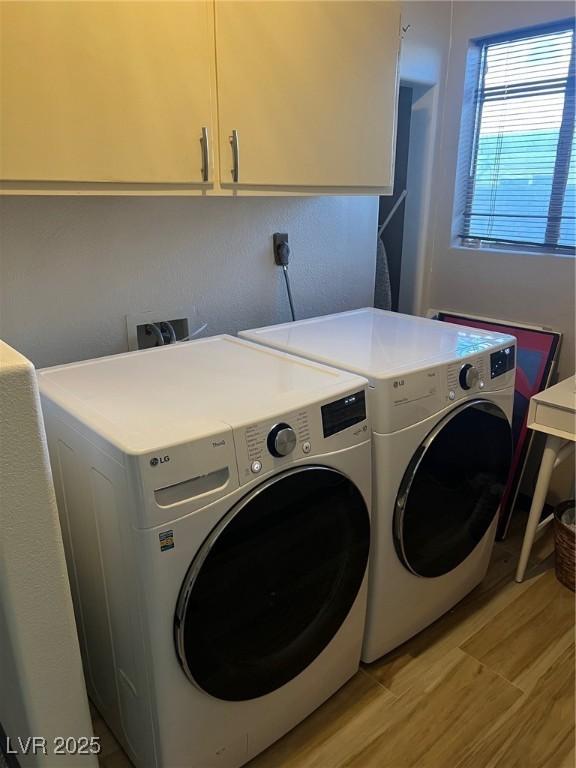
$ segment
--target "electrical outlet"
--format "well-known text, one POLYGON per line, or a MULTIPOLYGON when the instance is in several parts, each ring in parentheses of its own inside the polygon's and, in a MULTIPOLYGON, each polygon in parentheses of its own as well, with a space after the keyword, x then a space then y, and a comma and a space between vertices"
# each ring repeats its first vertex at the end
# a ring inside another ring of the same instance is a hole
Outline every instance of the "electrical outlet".
POLYGON ((194 335, 200 331, 204 330, 205 326, 198 318, 198 313, 195 307, 185 309, 171 309, 155 310, 133 315, 126 315, 128 346, 130 351, 151 348, 162 345, 159 337, 161 336, 165 344, 188 339, 190 332, 194 335), (171 336, 173 330, 175 339, 171 336))
POLYGON ((290 249, 288 242, 288 233, 273 233, 273 247, 275 262, 277 266, 287 266, 289 262, 290 249))

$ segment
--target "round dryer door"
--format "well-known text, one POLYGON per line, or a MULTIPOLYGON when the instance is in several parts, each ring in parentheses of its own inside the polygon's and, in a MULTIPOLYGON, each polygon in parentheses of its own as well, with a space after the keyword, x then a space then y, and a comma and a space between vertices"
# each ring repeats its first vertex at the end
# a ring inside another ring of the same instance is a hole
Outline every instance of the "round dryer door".
POLYGON ((436 577, 448 573, 468 557, 485 535, 497 513, 507 480, 512 458, 512 432, 506 414, 492 402, 477 400, 456 409, 431 432, 416 452, 403 478, 397 498, 394 519, 394 539, 397 552, 404 565, 415 574, 424 577, 436 577))
POLYGON ((360 492, 354 484, 340 472, 322 467, 310 466, 289 471, 262 484, 237 504, 214 529, 192 563, 182 587, 175 616, 175 637, 178 654, 184 671, 197 686, 217 698, 233 701, 246 700, 264 695, 280 687, 299 674, 326 648, 348 615, 363 582, 368 558, 370 535, 369 513, 360 492))

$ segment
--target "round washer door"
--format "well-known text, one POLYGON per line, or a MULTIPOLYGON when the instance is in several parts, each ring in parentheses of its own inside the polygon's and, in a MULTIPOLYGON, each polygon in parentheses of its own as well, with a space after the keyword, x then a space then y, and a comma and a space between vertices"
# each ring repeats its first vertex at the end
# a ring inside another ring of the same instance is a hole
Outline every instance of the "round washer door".
POLYGON ((505 413, 493 403, 478 399, 456 409, 431 432, 415 453, 404 475, 397 498, 394 516, 394 539, 397 552, 404 565, 414 574, 425 577, 438 577, 454 569, 470 555, 488 530, 497 513, 507 480, 512 458, 512 431, 505 413))
POLYGON ((204 543, 191 565, 181 590, 175 616, 175 640, 180 661, 185 672, 196 685, 214 697, 231 701, 246 700, 264 695, 282 686, 305 669, 330 642, 348 615, 362 584, 368 560, 370 533, 369 513, 359 489, 341 472, 318 466, 308 466, 289 471, 268 481, 246 496, 223 518, 204 543))

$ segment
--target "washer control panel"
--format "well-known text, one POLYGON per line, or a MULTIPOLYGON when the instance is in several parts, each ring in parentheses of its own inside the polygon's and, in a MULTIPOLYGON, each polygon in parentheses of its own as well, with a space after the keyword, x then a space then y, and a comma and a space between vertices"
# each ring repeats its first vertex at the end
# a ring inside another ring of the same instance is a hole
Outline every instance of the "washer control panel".
POLYGON ((285 458, 291 455, 299 446, 302 453, 310 453, 311 447, 311 436, 308 410, 302 410, 277 422, 261 422, 245 427, 243 441, 252 474, 260 474, 265 464, 269 464, 269 458, 285 458))
POLYGON ((365 390, 359 390, 338 399, 325 402, 282 415, 273 420, 266 420, 235 430, 235 434, 240 482, 245 483, 274 469, 317 455, 328 453, 350 447, 370 439, 370 431, 367 419, 365 390))
POLYGON ((288 424, 282 422, 271 429, 268 435, 267 442, 267 446, 270 453, 276 457, 284 457, 289 455, 295 449, 297 442, 297 438, 294 429, 288 424))
POLYGON ((366 419, 366 400, 364 391, 358 391, 342 398, 324 405, 321 408, 323 432, 324 437, 329 437, 366 419))

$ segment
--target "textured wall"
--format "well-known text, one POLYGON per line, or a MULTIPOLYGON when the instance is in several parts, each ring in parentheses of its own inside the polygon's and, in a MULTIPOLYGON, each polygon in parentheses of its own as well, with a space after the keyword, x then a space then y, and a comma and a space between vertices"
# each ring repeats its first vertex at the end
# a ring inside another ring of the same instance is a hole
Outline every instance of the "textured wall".
MULTIPOLYGON (((27 360, 6 345, 0 342, 0 535, 0 721, 13 746, 19 737, 38 736, 46 738, 52 746, 54 736, 90 736, 92 732, 66 569, 34 369, 27 360)), ((73 758, 39 755, 17 756, 22 767, 75 765, 96 766, 95 757, 73 758)))
POLYGON ((127 350, 125 315, 166 306, 183 307, 197 305, 201 316, 209 322, 209 335, 289 320, 288 306, 280 270, 273 264, 271 236, 274 231, 288 231, 292 250, 291 274, 297 314, 302 317, 349 309, 373 303, 377 209, 376 197, 208 199, 190 198, 29 198, 3 199, 0 210, 2 229, 0 244, 0 336, 32 360, 39 367, 127 350))

